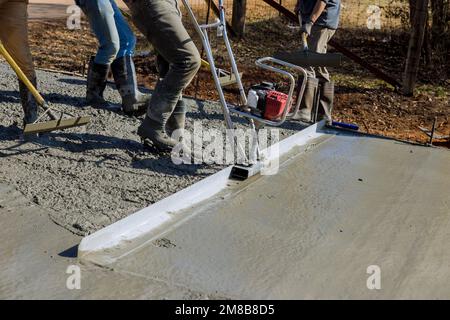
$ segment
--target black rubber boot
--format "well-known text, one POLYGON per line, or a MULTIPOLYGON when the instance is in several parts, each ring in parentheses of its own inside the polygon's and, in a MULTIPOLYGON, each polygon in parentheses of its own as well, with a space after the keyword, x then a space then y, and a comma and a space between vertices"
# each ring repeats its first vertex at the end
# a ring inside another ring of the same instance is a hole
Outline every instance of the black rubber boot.
POLYGON ((142 123, 138 128, 137 133, 142 139, 145 145, 150 145, 154 147, 159 151, 164 152, 170 152, 178 143, 177 141, 169 137, 166 132, 165 127, 167 121, 158 122, 146 116, 142 123))
POLYGON ((111 68, 117 88, 122 98, 122 109, 124 113, 130 116, 139 116, 145 114, 150 96, 142 93, 138 90, 135 67, 131 56, 128 55, 117 59, 111 64, 111 68))
POLYGON ((318 119, 320 120, 325 119, 328 125, 332 123, 332 113, 334 98, 334 82, 332 81, 330 82, 323 82, 320 87, 319 96, 319 102, 318 119))
MULTIPOLYGON (((23 123, 24 127, 27 124, 31 124, 37 121, 38 117, 38 105, 34 97, 23 82, 19 80, 19 90, 20 98, 22 106, 24 112, 23 123)), ((24 139, 28 141, 32 141, 38 138, 38 134, 27 134, 29 135, 24 135, 24 139)), ((36 78, 29 79, 36 88, 36 78)))
POLYGON ((103 95, 107 82, 107 78, 110 66, 108 65, 98 64, 94 62, 94 57, 92 56, 89 63, 89 67, 87 77, 87 85, 86 100, 88 104, 98 108, 109 108, 112 106, 104 99, 103 95))
POLYGON ((304 122, 309 123, 313 121, 313 116, 314 106, 317 100, 317 94, 319 83, 319 79, 312 77, 308 77, 304 93, 299 110, 298 110, 297 114, 294 115, 292 119, 304 122))
MULTIPOLYGON (((19 81, 19 86, 20 98, 24 113, 23 124, 30 124, 35 122, 38 118, 38 105, 34 97, 23 82, 19 81)), ((36 80, 31 78, 30 82, 31 81, 36 88, 36 80)))
POLYGON ((177 130, 184 130, 185 126, 185 121, 186 117, 187 107, 183 99, 181 98, 177 103, 177 104, 173 112, 169 118, 166 125, 166 131, 169 136, 172 136, 172 133, 177 130))

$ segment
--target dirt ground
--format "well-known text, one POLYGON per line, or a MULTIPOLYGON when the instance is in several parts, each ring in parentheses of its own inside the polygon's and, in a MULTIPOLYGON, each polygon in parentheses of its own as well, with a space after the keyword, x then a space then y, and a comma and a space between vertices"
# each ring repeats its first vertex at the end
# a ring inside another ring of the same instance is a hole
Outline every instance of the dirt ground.
MULTIPOLYGON (((419 83, 414 97, 406 97, 394 91, 391 86, 375 78, 367 71, 345 59, 341 67, 330 70, 337 85, 334 114, 335 120, 359 124, 361 131, 423 143, 428 142, 428 136, 421 131, 419 127, 431 128, 434 118, 437 117, 436 134, 442 136, 450 136, 450 99, 449 60, 444 57, 441 64, 435 61, 433 66, 422 66, 419 73, 419 83)), ((88 24, 83 20, 81 30, 70 31, 65 26, 65 20, 54 20, 50 21, 34 21, 30 23, 32 49, 37 67, 84 74, 88 57, 96 51, 96 41, 89 30, 88 24)), ((292 50, 299 47, 298 29, 291 27, 283 18, 277 17, 268 21, 248 23, 245 40, 233 41, 233 46, 240 70, 244 72, 244 84, 247 88, 251 85, 270 78, 283 87, 282 79, 275 78, 257 68, 253 63, 257 58, 270 55, 281 50, 292 50)), ((356 29, 339 29, 335 37, 340 43, 400 81, 407 48, 407 35, 401 32, 388 34, 363 31, 356 29)), ((138 31, 138 53, 147 52, 146 56, 136 58, 136 62, 140 83, 150 88, 154 86, 157 76, 152 48, 138 31)), ((208 69, 202 69, 186 91, 187 95, 203 99, 217 100, 217 94, 208 69)), ((217 64, 225 69, 224 48, 212 34, 212 42, 218 57, 217 64)), ((437 139, 435 144, 450 147, 449 139, 437 139)), ((236 100, 236 91, 231 88, 226 95, 232 100, 236 100)), ((190 24, 186 23, 194 41, 199 42, 190 24)))

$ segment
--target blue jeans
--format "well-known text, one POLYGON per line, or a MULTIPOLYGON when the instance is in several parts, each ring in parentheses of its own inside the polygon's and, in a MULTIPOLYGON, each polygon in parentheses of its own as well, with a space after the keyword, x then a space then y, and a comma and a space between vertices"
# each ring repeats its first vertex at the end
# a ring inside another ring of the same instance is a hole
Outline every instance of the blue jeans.
POLYGON ((133 56, 136 43, 136 38, 128 23, 123 16, 115 1, 116 0, 76 0, 77 5, 79 6, 88 18, 91 28, 95 35, 99 43, 99 47, 94 61, 99 64, 108 65, 112 63, 115 59, 128 55, 133 56))

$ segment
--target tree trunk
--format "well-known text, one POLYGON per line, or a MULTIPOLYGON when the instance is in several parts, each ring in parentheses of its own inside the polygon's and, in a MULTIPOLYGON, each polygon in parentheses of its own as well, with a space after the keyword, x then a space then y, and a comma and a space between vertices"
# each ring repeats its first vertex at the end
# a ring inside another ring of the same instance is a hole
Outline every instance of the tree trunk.
POLYGON ((443 37, 448 31, 448 21, 450 17, 450 0, 431 0, 432 23, 431 32, 431 37, 432 47, 435 49, 440 49, 439 46, 442 35, 443 37))
POLYGON ((426 66, 428 67, 431 65, 432 53, 431 34, 430 27, 428 23, 429 19, 429 14, 427 9, 426 23, 427 22, 425 25, 425 30, 423 44, 423 55, 426 66))
POLYGON ((403 89, 403 93, 406 95, 412 95, 414 91, 419 65, 427 21, 428 0, 415 0, 414 15, 412 22, 410 39, 404 74, 403 89))
POLYGON ((415 13, 416 4, 417 0, 409 0, 409 12, 410 26, 410 28, 413 24, 415 13))
POLYGON ((232 24, 232 28, 239 38, 243 38, 245 31, 246 6, 246 0, 233 0, 232 24))

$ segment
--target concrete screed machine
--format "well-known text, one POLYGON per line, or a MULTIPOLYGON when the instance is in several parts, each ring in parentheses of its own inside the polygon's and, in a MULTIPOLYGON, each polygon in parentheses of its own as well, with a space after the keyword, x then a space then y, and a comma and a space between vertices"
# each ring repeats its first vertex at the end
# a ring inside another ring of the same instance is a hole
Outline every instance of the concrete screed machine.
MULTIPOLYGON (((242 163, 235 165, 232 169, 230 178, 243 180, 260 172, 263 167, 267 165, 267 155, 261 152, 258 137, 258 130, 265 125, 279 127, 287 120, 291 119, 298 111, 305 91, 307 77, 315 77, 315 73, 311 68, 305 69, 306 67, 319 66, 336 66, 340 64, 341 54, 318 54, 308 50, 306 39, 306 34, 302 34, 303 49, 292 53, 282 53, 272 57, 264 57, 256 60, 256 65, 261 68, 284 76, 288 80, 289 88, 286 93, 278 91, 273 83, 263 82, 250 88, 247 95, 244 89, 239 72, 228 36, 224 4, 223 0, 218 1, 219 18, 215 22, 203 24, 199 23, 188 0, 182 0, 188 15, 193 24, 196 31, 200 37, 218 94, 223 113, 227 131, 227 136, 232 147, 240 159, 243 159, 242 163), (215 61, 209 36, 209 30, 215 30, 218 37, 222 38, 225 45, 231 69, 229 74, 238 86, 240 105, 234 105, 227 102, 223 89, 223 76, 226 72, 216 67, 215 61), (231 115, 233 114, 248 119, 252 134, 252 142, 247 156, 243 145, 239 142, 231 115), (297 82, 299 87, 295 91, 297 82)), ((317 120, 318 103, 315 103, 313 114, 313 122, 317 120)), ((301 26, 301 19, 299 15, 299 21, 301 26)))

